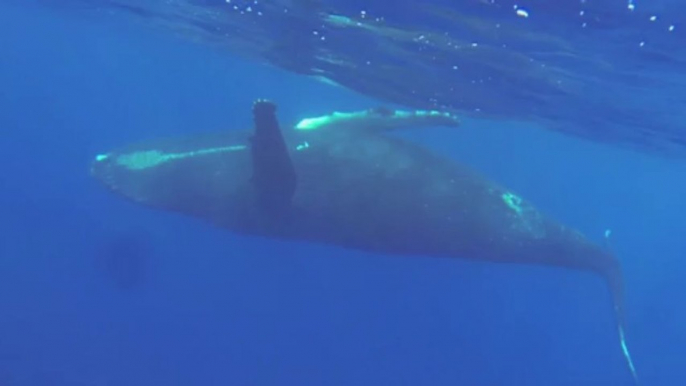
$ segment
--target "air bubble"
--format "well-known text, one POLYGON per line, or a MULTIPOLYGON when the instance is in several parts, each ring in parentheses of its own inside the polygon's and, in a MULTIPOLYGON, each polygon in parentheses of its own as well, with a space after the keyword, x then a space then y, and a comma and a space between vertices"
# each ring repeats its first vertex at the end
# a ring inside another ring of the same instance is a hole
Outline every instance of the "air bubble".
POLYGON ((516 10, 516 14, 521 17, 528 18, 529 16, 529 12, 521 8, 516 10))

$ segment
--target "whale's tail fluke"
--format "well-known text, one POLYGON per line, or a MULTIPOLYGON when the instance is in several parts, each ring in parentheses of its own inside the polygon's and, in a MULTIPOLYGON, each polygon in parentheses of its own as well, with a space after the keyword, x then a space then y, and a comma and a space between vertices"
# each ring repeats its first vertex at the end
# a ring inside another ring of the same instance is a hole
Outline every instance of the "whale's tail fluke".
POLYGON ((617 326, 622 352, 628 367, 637 386, 639 384, 636 371, 626 340, 625 329, 624 298, 623 276, 618 263, 616 267, 606 273, 606 278, 608 282, 613 300, 616 320, 617 320, 617 326))
POLYGON ((638 377, 626 340, 625 332, 626 328, 624 304, 624 284, 623 275, 619 261, 614 255, 610 248, 609 241, 610 230, 605 232, 605 241, 607 253, 611 255, 612 263, 611 267, 603 272, 611 293, 617 322, 617 327, 622 353, 636 385, 639 385, 638 377))
POLYGON ((625 359, 626 359, 628 366, 633 378, 636 385, 640 384, 639 383, 636 371, 629 351, 626 343, 624 331, 624 327, 620 325, 619 328, 619 333, 621 345, 625 359))

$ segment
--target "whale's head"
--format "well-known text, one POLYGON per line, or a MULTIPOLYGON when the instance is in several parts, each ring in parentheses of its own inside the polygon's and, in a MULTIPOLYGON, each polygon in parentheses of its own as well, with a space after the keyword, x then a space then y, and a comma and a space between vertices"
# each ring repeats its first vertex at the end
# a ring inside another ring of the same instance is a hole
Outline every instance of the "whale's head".
POLYGON ((250 175, 252 171, 246 138, 216 138, 208 141, 186 141, 182 139, 171 141, 136 145, 98 155, 94 158, 90 169, 91 175, 101 182, 115 193, 143 205, 206 217, 229 209, 238 204, 239 199, 249 188, 250 175))

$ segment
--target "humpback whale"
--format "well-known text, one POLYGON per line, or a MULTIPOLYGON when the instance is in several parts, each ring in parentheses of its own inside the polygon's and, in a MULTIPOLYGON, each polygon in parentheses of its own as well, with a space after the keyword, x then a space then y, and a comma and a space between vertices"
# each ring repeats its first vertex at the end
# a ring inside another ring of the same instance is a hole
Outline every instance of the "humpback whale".
POLYGON ((489 180, 467 167, 434 153, 419 145, 387 134, 389 130, 426 126, 460 126, 459 118, 446 112, 430 110, 409 111, 380 108, 354 112, 340 112, 302 120, 283 131, 277 119, 276 104, 266 100, 257 100, 252 107, 254 127, 249 130, 231 130, 136 143, 97 156, 91 166, 91 173, 111 190, 141 205, 195 217, 239 234, 331 244, 352 249, 395 255, 475 259, 488 262, 544 265, 592 272, 604 279, 611 295, 621 349, 632 376, 636 380, 636 372, 626 344, 625 333, 623 277, 620 264, 608 247, 593 243, 580 233, 548 217, 514 192, 489 180))

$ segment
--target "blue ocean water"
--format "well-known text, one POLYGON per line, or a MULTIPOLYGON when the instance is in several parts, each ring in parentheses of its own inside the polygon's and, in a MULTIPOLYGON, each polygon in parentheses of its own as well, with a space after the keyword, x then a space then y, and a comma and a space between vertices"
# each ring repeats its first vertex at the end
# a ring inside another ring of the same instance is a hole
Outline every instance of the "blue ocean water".
MULTIPOLYGON (((619 350, 609 298, 604 283, 591 275, 560 270, 366 254, 333 247, 241 237, 188 218, 139 207, 111 195, 87 174, 90 161, 101 151, 141 139, 250 125, 251 100, 264 96, 279 102, 283 120, 334 109, 358 109, 387 103, 247 60, 120 18, 8 4, 0 6, 0 124, 2 128, 0 194, 0 385, 563 385, 629 385, 632 381, 619 350)), ((402 134, 470 165, 517 191, 554 216, 601 241, 605 229, 612 229, 612 244, 622 262, 626 276, 628 341, 644 385, 681 385, 684 381, 686 306, 681 278, 686 274, 684 230, 686 209, 682 162, 570 138, 521 123, 468 119, 460 130, 430 128, 402 134)))

